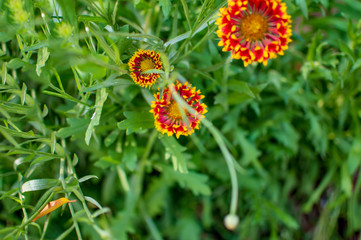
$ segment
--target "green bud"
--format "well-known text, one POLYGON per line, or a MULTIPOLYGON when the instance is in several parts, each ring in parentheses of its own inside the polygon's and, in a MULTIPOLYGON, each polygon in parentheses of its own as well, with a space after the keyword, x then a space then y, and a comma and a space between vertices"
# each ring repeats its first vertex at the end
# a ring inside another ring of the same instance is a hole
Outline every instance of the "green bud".
POLYGON ((59 36, 59 37, 64 38, 68 38, 72 35, 73 29, 73 27, 72 26, 68 24, 63 21, 59 25, 58 23, 57 29, 56 31, 59 36))

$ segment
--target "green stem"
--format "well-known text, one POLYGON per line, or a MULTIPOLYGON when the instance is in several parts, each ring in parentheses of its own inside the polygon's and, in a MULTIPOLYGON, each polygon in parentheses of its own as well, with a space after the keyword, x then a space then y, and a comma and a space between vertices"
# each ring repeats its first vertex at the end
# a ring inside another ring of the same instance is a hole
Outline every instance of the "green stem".
MULTIPOLYGON (((225 143, 222 138, 222 135, 217 128, 215 128, 213 124, 209 121, 204 118, 200 120, 208 129, 210 131, 222 152, 228 168, 231 180, 232 190, 231 196, 230 213, 232 215, 236 215, 237 210, 238 198, 238 184, 235 166, 234 161, 235 161, 227 148, 225 143)), ((180 95, 176 92, 172 90, 172 95, 178 104, 179 104, 190 113, 196 116, 199 116, 199 113, 195 111, 192 107, 188 105, 180 95)), ((170 89, 174 89, 170 86, 169 87, 170 89)))
POLYGON ((135 190, 135 199, 137 200, 139 197, 142 191, 143 182, 144 174, 144 170, 146 165, 147 159, 149 155, 153 145, 156 139, 157 139, 158 133, 156 129, 154 129, 147 143, 145 151, 141 159, 139 167, 137 174, 137 184, 135 190))
POLYGON ((46 220, 44 224, 43 230, 40 240, 43 240, 45 236, 49 223, 50 219, 50 214, 47 214, 46 220))
POLYGON ((153 238, 153 239, 158 240, 163 240, 163 239, 156 225, 152 219, 148 214, 146 211, 144 204, 141 201, 140 206, 140 211, 144 220, 146 223, 153 238))
MULTIPOLYGON (((64 180, 65 166, 65 160, 66 159, 62 158, 60 160, 60 169, 59 178, 62 184, 63 189, 66 189, 66 184, 64 180)), ((74 210, 71 204, 68 204, 71 215, 73 219, 73 221, 75 228, 78 239, 80 239, 81 240, 82 238, 81 232, 77 221, 74 217, 74 210)), ((66 197, 68 198, 69 193, 65 193, 66 197)), ((63 146, 65 144, 64 139, 62 142, 63 146)))
MULTIPOLYGON (((21 206, 24 216, 24 220, 22 221, 26 222, 28 218, 28 216, 26 210, 23 206, 23 200, 24 200, 22 195, 20 191, 21 187, 19 186, 18 188, 19 198, 21 201, 21 206)), ((28 236, 28 227, 29 226, 25 225, 25 233, 24 235, 26 240, 28 239, 27 234, 28 236)), ((18 182, 21 183, 22 181, 22 176, 19 172, 18 179, 19 177, 18 182)))

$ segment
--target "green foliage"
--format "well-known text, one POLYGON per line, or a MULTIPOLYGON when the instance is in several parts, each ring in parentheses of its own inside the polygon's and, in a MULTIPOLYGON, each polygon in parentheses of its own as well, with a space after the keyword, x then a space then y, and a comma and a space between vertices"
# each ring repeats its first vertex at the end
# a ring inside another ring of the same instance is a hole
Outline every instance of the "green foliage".
POLYGON ((144 1, 80 0, 32 1, 28 0, 0 1, 0 239, 358 239, 361 231, 361 170, 361 120, 361 49, 361 3, 357 1, 309 0, 285 1, 292 20, 293 38, 285 54, 269 61, 267 66, 255 63, 245 68, 242 61, 231 59, 229 53, 220 51, 214 23, 220 8, 226 5, 226 1, 214 0, 197 1, 177 0, 144 1), (188 81, 202 91, 208 111, 198 130, 190 136, 177 138, 163 135, 154 129, 154 117, 149 111, 154 92, 176 78, 188 81), (160 53, 163 64, 162 81, 148 90, 135 85, 129 75, 127 63, 137 49, 152 49, 160 53), (52 212, 48 219, 43 217, 31 222, 48 203, 61 197, 79 200, 52 212), (241 219, 235 231, 228 231, 223 224, 224 217, 232 211, 241 219))

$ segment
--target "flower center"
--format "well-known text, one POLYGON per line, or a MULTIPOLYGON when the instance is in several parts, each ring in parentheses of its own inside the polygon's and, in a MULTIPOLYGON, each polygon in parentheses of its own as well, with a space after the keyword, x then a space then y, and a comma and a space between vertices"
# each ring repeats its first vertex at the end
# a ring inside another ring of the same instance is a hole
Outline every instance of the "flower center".
POLYGON ((258 14, 252 14, 247 16, 243 19, 242 20, 240 28, 241 33, 248 39, 252 40, 250 41, 260 40, 264 38, 264 36, 268 29, 268 24, 266 19, 260 15, 258 14))
POLYGON ((141 61, 140 66, 140 72, 144 72, 151 69, 154 69, 154 65, 155 67, 153 60, 149 58, 145 58, 145 59, 141 61))
MULTIPOLYGON (((182 119, 182 114, 176 101, 172 101, 169 107, 168 106, 168 111, 169 117, 175 120, 179 120, 182 119)), ((185 113, 188 112, 184 109, 183 109, 185 113)))

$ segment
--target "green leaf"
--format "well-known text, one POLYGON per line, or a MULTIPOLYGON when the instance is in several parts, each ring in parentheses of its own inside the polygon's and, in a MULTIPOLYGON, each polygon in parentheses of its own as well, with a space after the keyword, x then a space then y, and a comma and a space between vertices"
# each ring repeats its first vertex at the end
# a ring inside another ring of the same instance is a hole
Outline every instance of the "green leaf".
POLYGON ((11 60, 7 63, 7 67, 11 69, 15 69, 15 70, 24 66, 25 65, 29 65, 28 63, 18 58, 15 58, 11 60))
POLYGON ((361 139, 359 138, 355 138, 354 141, 348 154, 347 161, 347 169, 349 174, 353 175, 359 166, 360 166, 361 162, 360 158, 361 154, 361 139))
POLYGON ((104 143, 106 147, 108 147, 115 142, 118 137, 120 133, 120 130, 119 129, 115 129, 105 138, 104 143))
POLYGON ((301 10, 305 18, 308 19, 308 9, 307 5, 306 0, 296 0, 296 4, 301 10))
POLYGON ((271 203, 271 202, 264 199, 263 201, 266 206, 273 212, 274 212, 276 217, 284 224, 290 228, 294 229, 298 229, 299 227, 299 225, 297 221, 290 215, 286 212, 279 208, 278 205, 271 203))
POLYGON ((170 10, 171 10, 171 1, 169 0, 159 0, 159 3, 162 8, 162 11, 166 19, 168 18, 170 10))
POLYGON ((10 190, 6 192, 1 191, 0 193, 1 197, 0 195, 0 200, 4 199, 13 195, 17 193, 18 189, 19 188, 15 188, 15 189, 10 190))
POLYGON ((108 95, 107 90, 104 88, 97 90, 95 106, 95 111, 91 118, 91 120, 85 134, 85 141, 88 146, 89 144, 89 142, 93 132, 94 127, 98 125, 99 125, 100 118, 101 116, 102 110, 104 103, 107 99, 108 95))
POLYGON ((56 179, 37 179, 33 180, 30 180, 24 183, 21 188, 21 192, 37 191, 40 190, 47 189, 53 187, 58 184, 59 181, 56 179))
POLYGON ((102 88, 106 88, 114 86, 125 85, 132 85, 135 83, 130 80, 122 78, 117 78, 118 74, 112 74, 104 81, 84 89, 83 92, 88 92, 96 90, 102 88))
POLYGON ((177 222, 177 226, 179 229, 179 240, 197 240, 202 239, 201 234, 202 236, 202 229, 199 222, 194 218, 190 216, 188 217, 182 218, 177 222))
POLYGON ((42 51, 38 51, 38 55, 36 67, 36 72, 38 76, 40 76, 42 69, 45 65, 50 55, 50 52, 48 52, 48 48, 46 47, 45 47, 40 50, 42 51))
POLYGON ((134 135, 129 135, 128 134, 127 139, 124 145, 124 151, 122 160, 125 165, 130 171, 134 171, 136 169, 137 157, 137 151, 136 142, 133 136, 134 135))
POLYGON ((246 138, 244 133, 240 131, 239 131, 235 134, 237 139, 237 140, 240 145, 242 149, 243 155, 242 160, 243 164, 241 165, 247 165, 252 162, 257 160, 258 158, 261 154, 257 147, 246 138))
POLYGON ((245 94, 252 98, 256 98, 256 97, 250 88, 248 84, 248 83, 242 81, 232 80, 228 82, 228 88, 232 91, 236 91, 236 92, 245 94))
POLYGON ((61 8, 62 15, 63 19, 70 23, 71 26, 75 28, 75 33, 78 33, 78 24, 76 10, 76 2, 72 0, 57 0, 56 2, 58 3, 61 8))
POLYGON ((91 54, 93 55, 89 56, 88 57, 90 61, 86 61, 85 63, 81 63, 77 65, 77 69, 81 75, 90 74, 92 75, 94 79, 99 79, 103 78, 106 74, 107 68, 103 65, 106 65, 109 61, 109 57, 105 55, 99 54, 91 54))
POLYGON ((342 51, 343 52, 348 56, 349 56, 350 60, 352 60, 354 63, 356 58, 355 55, 348 45, 344 43, 344 42, 340 40, 339 42, 340 48, 342 51))
POLYGON ((160 139, 165 148, 166 152, 171 155, 170 156, 172 160, 173 166, 175 171, 178 171, 182 173, 186 173, 188 172, 185 155, 183 152, 187 149, 186 148, 180 145, 174 137, 166 136, 161 136, 160 139))
POLYGON ((67 118, 67 122, 71 125, 69 127, 61 128, 56 134, 57 137, 62 138, 66 138, 70 136, 73 136, 80 133, 84 132, 87 128, 87 127, 90 122, 90 120, 89 119, 77 118, 67 118))
POLYGON ((154 128, 154 118, 152 114, 148 112, 130 112, 126 111, 125 113, 124 111, 124 116, 127 118, 117 124, 118 128, 122 130, 126 130, 127 135, 128 135, 139 130, 150 128, 154 128))
POLYGON ((203 174, 198 173, 189 171, 188 173, 183 173, 176 171, 169 167, 165 166, 164 169, 165 178, 176 181, 181 187, 189 189, 196 195, 200 194, 205 195, 207 196, 211 194, 211 190, 209 186, 205 183, 208 181, 208 176, 203 174))
POLYGON ((85 196, 84 199, 89 202, 93 204, 100 209, 104 208, 98 203, 99 202, 95 200, 95 199, 88 196, 85 196))
POLYGON ((347 197, 350 197, 352 194, 352 181, 349 171, 348 173, 347 162, 343 162, 341 166, 341 175, 340 173, 341 179, 341 189, 343 190, 347 197))
POLYGON ((147 209, 148 213, 152 216, 154 216, 160 213, 166 204, 166 201, 163 200, 166 199, 166 198, 170 184, 170 183, 166 178, 163 177, 159 178, 154 178, 151 182, 150 186, 144 196, 144 201, 147 207, 147 209))
POLYGON ((99 179, 98 178, 96 175, 87 175, 83 177, 78 180, 79 183, 81 183, 93 178, 99 179))

